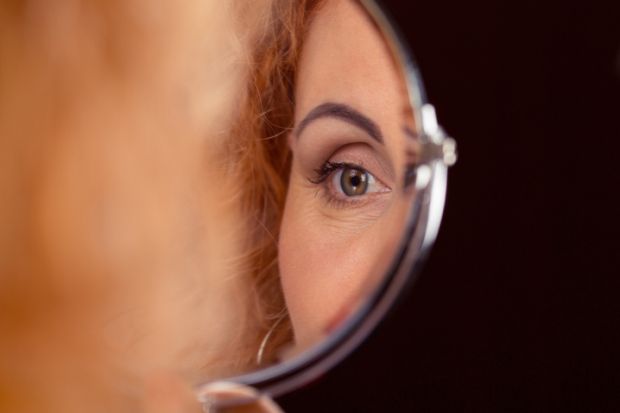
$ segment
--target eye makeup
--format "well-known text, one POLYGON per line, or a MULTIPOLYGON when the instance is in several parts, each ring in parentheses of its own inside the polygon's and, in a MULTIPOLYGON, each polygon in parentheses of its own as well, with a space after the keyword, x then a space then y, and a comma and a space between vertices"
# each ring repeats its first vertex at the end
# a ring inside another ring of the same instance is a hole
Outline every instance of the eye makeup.
MULTIPOLYGON (((327 160, 315 160, 315 167, 305 172, 306 187, 318 196, 313 197, 322 201, 316 207, 321 210, 340 210, 342 214, 347 210, 355 210, 360 213, 363 208, 373 216, 380 215, 384 210, 390 197, 394 181, 390 168, 386 166, 387 160, 372 147, 364 143, 346 144, 326 157, 327 160)), ((302 158, 305 154, 299 154, 302 158)))
POLYGON ((391 152, 394 142, 387 141, 379 127, 373 120, 347 105, 328 103, 316 107, 308 113, 298 125, 290 141, 296 171, 306 182, 304 186, 312 198, 308 198, 308 206, 316 202, 314 211, 322 211, 328 216, 339 218, 347 217, 347 211, 372 217, 379 217, 387 210, 396 181, 395 165, 391 152))

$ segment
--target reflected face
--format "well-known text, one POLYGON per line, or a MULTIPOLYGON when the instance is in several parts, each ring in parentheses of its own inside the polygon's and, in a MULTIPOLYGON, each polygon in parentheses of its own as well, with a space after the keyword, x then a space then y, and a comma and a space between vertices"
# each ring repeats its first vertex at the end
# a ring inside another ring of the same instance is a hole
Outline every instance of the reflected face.
POLYGON ((407 209, 398 185, 405 158, 402 141, 404 124, 403 109, 407 103, 402 82, 383 40, 359 6, 350 1, 328 1, 318 12, 309 29, 300 61, 296 89, 295 129, 289 137, 293 160, 279 244, 279 262, 284 294, 298 344, 309 344, 324 336, 350 311, 356 302, 381 276, 399 238, 407 209))

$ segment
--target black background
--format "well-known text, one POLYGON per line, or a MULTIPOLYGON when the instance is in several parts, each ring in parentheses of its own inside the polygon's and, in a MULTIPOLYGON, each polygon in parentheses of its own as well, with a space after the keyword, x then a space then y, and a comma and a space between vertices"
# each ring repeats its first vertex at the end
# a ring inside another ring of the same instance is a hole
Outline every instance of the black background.
POLYGON ((620 289, 618 208, 620 155, 616 144, 620 137, 620 14, 616 2, 541 1, 427 1, 383 1, 412 49, 422 73, 429 100, 436 108, 441 125, 458 140, 460 161, 450 171, 447 204, 440 234, 421 277, 407 298, 355 353, 321 380, 277 400, 287 412, 369 411, 374 412, 585 412, 620 411, 620 289))

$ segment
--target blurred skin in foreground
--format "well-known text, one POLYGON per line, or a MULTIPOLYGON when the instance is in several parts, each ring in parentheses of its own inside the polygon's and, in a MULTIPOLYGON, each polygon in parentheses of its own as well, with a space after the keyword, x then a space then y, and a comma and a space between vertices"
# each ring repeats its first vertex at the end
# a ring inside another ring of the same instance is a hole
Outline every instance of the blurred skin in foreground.
POLYGON ((239 251, 238 217, 234 208, 234 179, 225 175, 224 166, 217 163, 246 74, 245 47, 258 19, 264 15, 266 0, 242 5, 212 0, 175 2, 137 0, 59 1, 14 0, 0 3, 0 229, 0 412, 62 411, 67 412, 163 412, 200 411, 188 384, 237 371, 245 362, 234 357, 251 345, 235 326, 244 325, 249 317, 247 284, 237 266, 239 251))

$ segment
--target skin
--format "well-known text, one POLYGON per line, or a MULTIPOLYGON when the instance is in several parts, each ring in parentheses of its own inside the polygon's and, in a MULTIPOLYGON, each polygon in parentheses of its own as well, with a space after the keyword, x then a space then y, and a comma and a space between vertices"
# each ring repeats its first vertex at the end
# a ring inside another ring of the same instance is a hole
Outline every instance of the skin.
POLYGON ((297 343, 301 347, 314 343, 339 324, 383 274, 398 241, 408 205, 399 186, 405 157, 403 127, 412 125, 403 114, 407 101, 402 81, 384 42, 361 9, 352 2, 334 0, 326 3, 318 12, 310 26, 300 61, 296 89, 295 128, 288 138, 293 160, 279 244, 279 262, 283 289, 297 343), (332 169, 326 177, 318 173, 327 161, 333 164, 354 164, 371 174, 372 183, 363 195, 349 196, 342 189, 341 178, 344 169, 332 169), (359 115, 366 117, 375 126, 374 130, 359 119, 359 115))

